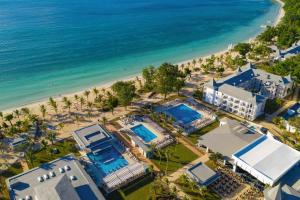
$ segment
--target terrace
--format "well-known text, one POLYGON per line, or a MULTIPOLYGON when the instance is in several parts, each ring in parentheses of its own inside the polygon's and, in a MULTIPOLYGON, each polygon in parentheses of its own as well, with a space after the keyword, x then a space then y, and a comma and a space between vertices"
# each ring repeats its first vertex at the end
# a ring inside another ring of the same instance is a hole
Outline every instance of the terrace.
POLYGON ((179 129, 183 129, 184 130, 183 134, 188 135, 193 132, 210 124, 214 121, 215 121, 217 116, 213 114, 211 110, 200 104, 193 99, 189 99, 185 100, 175 100, 167 103, 161 106, 157 107, 155 111, 159 113, 162 113, 171 118, 175 121, 173 125, 179 129))

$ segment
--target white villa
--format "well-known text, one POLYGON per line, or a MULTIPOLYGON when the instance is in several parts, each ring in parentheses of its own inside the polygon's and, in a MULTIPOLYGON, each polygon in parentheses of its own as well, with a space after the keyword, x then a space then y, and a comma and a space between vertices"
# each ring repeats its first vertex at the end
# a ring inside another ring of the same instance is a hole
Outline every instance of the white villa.
POLYGON ((260 69, 256 69, 250 62, 245 66, 237 69, 236 73, 217 81, 214 79, 204 85, 204 90, 203 100, 208 103, 218 106, 221 109, 238 115, 246 119, 253 120, 263 113, 266 101, 268 98, 272 99, 276 97, 283 98, 292 91, 293 82, 290 76, 284 76, 284 77, 268 73, 260 69))

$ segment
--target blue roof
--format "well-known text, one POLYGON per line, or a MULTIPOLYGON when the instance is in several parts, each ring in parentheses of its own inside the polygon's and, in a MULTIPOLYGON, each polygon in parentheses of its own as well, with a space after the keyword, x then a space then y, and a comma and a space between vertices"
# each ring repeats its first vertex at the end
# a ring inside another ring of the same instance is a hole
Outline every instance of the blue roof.
POLYGON ((300 52, 300 45, 295 45, 297 46, 293 46, 288 49, 287 49, 283 51, 282 50, 280 54, 284 56, 284 55, 289 54, 299 54, 300 52))
POLYGON ((300 104, 300 103, 296 102, 298 103, 296 103, 288 109, 288 111, 282 116, 285 120, 289 120, 288 119, 296 116, 300 114, 299 112, 300 104))

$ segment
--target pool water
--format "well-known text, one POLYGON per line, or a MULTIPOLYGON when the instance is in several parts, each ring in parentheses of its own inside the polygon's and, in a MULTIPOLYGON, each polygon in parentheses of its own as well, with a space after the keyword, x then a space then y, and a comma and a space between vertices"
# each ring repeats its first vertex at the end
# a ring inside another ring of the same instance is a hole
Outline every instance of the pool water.
POLYGON ((185 124, 187 124, 191 123, 191 122, 201 118, 202 117, 200 113, 199 113, 193 109, 189 107, 184 104, 180 104, 176 106, 171 108, 166 111, 166 114, 172 116, 176 121, 181 122, 185 124))
POLYGON ((156 138, 157 138, 157 135, 156 135, 144 126, 144 125, 141 124, 131 128, 131 130, 145 142, 147 143, 151 141, 156 138))
POLYGON ((111 173, 127 165, 128 165, 128 163, 118 151, 112 146, 106 148, 99 152, 95 155, 92 153, 88 153, 87 155, 89 158, 97 167, 101 172, 103 176, 106 176, 111 173))

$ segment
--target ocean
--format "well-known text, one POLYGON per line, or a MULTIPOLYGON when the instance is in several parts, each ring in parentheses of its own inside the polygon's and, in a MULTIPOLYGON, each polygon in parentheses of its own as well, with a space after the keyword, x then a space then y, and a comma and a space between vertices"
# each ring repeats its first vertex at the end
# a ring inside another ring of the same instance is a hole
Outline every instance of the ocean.
POLYGON ((263 30, 261 26, 275 21, 280 9, 279 4, 268 0, 75 0, 71 1, 67 0, 0 0, 0 110, 23 105, 61 94, 74 92, 130 76, 138 73, 145 67, 151 65, 157 66, 165 61, 174 63, 226 49, 229 44, 247 40, 254 37, 263 30))

